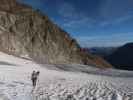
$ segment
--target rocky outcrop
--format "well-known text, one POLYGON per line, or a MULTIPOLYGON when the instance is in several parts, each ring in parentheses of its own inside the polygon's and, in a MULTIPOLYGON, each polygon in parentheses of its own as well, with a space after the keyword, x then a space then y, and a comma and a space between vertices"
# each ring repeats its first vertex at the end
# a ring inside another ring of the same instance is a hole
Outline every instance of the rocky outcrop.
POLYGON ((53 24, 46 15, 43 14, 38 11, 34 11, 31 7, 21 4, 18 3, 14 0, 1 0, 0 3, 0 49, 5 52, 15 55, 22 57, 20 56, 27 56, 38 62, 43 63, 50 63, 55 64, 62 63, 60 64, 68 63, 89 64, 89 65, 102 66, 110 67, 112 66, 102 59, 98 57, 96 57, 88 53, 83 52, 80 47, 77 43, 76 40, 72 39, 69 35, 55 24, 53 24))

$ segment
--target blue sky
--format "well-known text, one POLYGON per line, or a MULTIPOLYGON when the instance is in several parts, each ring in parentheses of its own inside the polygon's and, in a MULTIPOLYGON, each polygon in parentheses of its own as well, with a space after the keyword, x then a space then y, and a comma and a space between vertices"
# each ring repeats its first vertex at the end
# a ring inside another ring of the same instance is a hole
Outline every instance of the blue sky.
POLYGON ((28 4, 37 9, 39 9, 50 17, 51 21, 52 20, 66 31, 71 34, 72 37, 76 38, 80 45, 84 47, 104 46, 117 46, 122 45, 128 42, 133 42, 133 0, 18 0, 24 3, 28 4))

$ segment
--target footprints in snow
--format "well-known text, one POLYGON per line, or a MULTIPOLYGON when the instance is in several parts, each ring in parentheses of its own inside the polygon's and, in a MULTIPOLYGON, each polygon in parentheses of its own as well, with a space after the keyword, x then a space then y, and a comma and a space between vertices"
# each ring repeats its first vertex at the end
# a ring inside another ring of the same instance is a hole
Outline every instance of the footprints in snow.
POLYGON ((122 91, 118 91, 114 88, 116 87, 112 87, 111 83, 105 82, 88 82, 84 84, 81 85, 76 82, 74 83, 75 82, 70 82, 64 80, 64 78, 62 82, 62 80, 55 81, 48 84, 42 87, 38 88, 36 95, 37 93, 38 95, 38 100, 133 100, 133 96, 132 98, 130 94, 127 96, 122 95, 124 94, 120 94, 121 92, 122 91), (123 99, 125 98, 130 98, 128 99, 123 99))
POLYGON ((1 92, 0 96, 0 100, 32 100, 30 96, 31 89, 31 85, 30 84, 21 82, 14 81, 12 82, 7 83, 9 82, 0 82, 0 94, 1 92), (21 99, 25 97, 26 98, 30 98, 28 99, 21 99))

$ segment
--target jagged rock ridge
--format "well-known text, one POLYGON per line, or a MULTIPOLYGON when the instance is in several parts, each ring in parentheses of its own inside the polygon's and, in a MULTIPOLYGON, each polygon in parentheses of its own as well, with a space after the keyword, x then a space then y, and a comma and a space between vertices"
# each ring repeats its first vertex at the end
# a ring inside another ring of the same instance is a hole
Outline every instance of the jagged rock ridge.
POLYGON ((70 63, 86 64, 100 66, 104 66, 109 67, 112 66, 99 57, 94 56, 90 54, 83 52, 80 47, 75 40, 70 37, 67 33, 51 22, 47 16, 37 11, 35 11, 30 7, 26 5, 16 2, 16 0, 1 0, 0 3, 0 49, 5 52, 19 56, 26 56, 30 57, 36 61, 38 62, 45 63, 59 64, 70 63))

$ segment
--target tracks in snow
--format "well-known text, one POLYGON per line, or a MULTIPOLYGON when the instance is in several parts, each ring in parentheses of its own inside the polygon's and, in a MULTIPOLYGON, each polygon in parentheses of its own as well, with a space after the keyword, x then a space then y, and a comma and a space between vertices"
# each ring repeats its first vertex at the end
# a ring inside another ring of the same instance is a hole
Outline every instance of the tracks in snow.
POLYGON ((112 83, 107 81, 94 81, 84 80, 80 79, 72 80, 71 79, 66 81, 65 79, 57 79, 59 80, 52 81, 47 84, 45 82, 45 85, 42 84, 42 88, 41 85, 36 92, 38 100, 133 100, 133 93, 130 93, 123 91, 124 90, 117 87, 112 83))
POLYGON ((6 83, 8 82, 0 82, 0 100, 32 100, 31 97, 32 99, 31 90, 31 85, 21 82, 13 81, 15 82, 6 83))
POLYGON ((89 75, 87 75, 82 77, 81 75, 77 75, 70 77, 69 75, 68 77, 61 74, 62 76, 59 77, 58 75, 53 77, 45 78, 49 76, 43 76, 45 80, 41 81, 40 82, 35 90, 36 91, 32 94, 31 92, 32 88, 30 81, 28 80, 23 81, 23 80, 10 81, 7 79, 8 81, 4 80, 6 81, 1 80, 0 83, 0 100, 2 99, 3 100, 133 100, 133 89, 128 86, 128 84, 119 83, 122 81, 118 79, 115 79, 118 81, 114 81, 108 77, 104 78, 106 79, 99 78, 103 76, 89 75))

